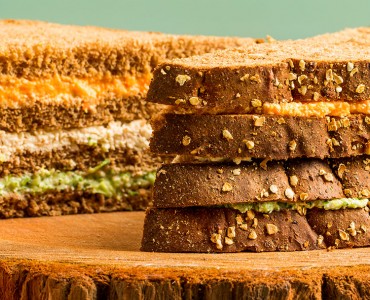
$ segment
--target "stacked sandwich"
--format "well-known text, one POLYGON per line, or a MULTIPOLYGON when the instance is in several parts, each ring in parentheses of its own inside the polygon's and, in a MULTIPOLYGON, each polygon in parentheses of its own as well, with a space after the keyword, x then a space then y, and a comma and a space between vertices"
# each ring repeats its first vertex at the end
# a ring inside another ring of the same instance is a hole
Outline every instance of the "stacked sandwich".
POLYGON ((156 69, 148 94, 148 101, 170 105, 169 111, 153 120, 153 134, 150 146, 152 151, 161 155, 178 155, 173 163, 164 165, 158 170, 153 195, 153 207, 147 211, 142 246, 143 251, 188 252, 289 251, 318 249, 328 247, 358 247, 370 245, 370 219, 367 205, 370 194, 370 141, 370 48, 370 29, 362 28, 301 41, 280 42, 253 46, 247 48, 219 51, 215 53, 164 62, 156 69))
POLYGON ((65 26, 41 22, 2 20, 0 26, 0 217, 13 217, 51 215, 131 209, 142 209, 148 205, 150 187, 154 180, 155 170, 159 159, 147 153, 151 129, 145 120, 160 109, 158 105, 143 103, 152 76, 151 71, 157 63, 165 58, 183 57, 233 46, 240 46, 257 42, 252 39, 180 36, 151 33, 121 31, 90 27, 65 26))

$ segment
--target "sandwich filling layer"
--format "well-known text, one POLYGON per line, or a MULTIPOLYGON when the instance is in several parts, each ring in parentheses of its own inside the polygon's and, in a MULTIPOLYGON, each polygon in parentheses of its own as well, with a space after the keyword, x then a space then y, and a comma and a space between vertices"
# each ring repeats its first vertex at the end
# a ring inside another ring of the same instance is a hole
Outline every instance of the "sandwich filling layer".
POLYGON ((148 89, 151 78, 151 73, 145 73, 134 76, 127 75, 123 76, 108 76, 89 78, 82 78, 56 75, 46 78, 34 78, 30 79, 22 78, 17 78, 13 76, 5 75, 0 76, 0 104, 2 108, 10 108, 14 109, 33 106, 37 102, 50 105, 60 105, 66 107, 72 107, 76 106, 81 107, 86 110, 93 110, 98 103, 107 99, 119 99, 146 93, 148 89))
POLYGON ((341 117, 348 116, 351 114, 359 114, 370 115, 370 100, 366 101, 352 102, 337 101, 333 102, 319 102, 303 103, 299 102, 281 103, 264 103, 262 107, 262 114, 283 116, 306 117, 317 117, 334 116, 341 117))
POLYGON ((15 195, 34 194, 40 194, 52 191, 80 191, 103 195, 109 198, 119 198, 125 195, 132 196, 136 195, 140 189, 148 189, 153 185, 155 177, 155 172, 145 172, 140 175, 133 175, 129 172, 123 172, 109 167, 109 159, 85 172, 75 171, 62 172, 54 169, 50 170, 43 169, 35 173, 27 173, 19 176, 9 175, 0 179, 0 196, 5 197, 10 197, 15 195))
POLYGON ((129 123, 125 123, 117 121, 110 122, 107 126, 95 126, 84 128, 66 130, 50 131, 45 131, 41 130, 33 132, 10 133, 5 131, 0 131, 0 161, 5 162, 11 160, 13 156, 22 153, 37 154, 65 148, 73 148, 74 145, 87 145, 93 147, 100 147, 104 153, 119 148, 126 148, 141 152, 148 149, 151 132, 151 126, 142 120, 137 120, 129 123))
POLYGON ((287 202, 272 202, 274 201, 265 202, 245 203, 224 205, 228 208, 232 208, 244 213, 251 210, 262 213, 271 213, 274 211, 280 211, 285 209, 298 211, 301 214, 305 214, 306 209, 310 209, 317 208, 327 210, 334 210, 351 208, 353 209, 366 207, 368 203, 369 199, 349 198, 340 198, 342 199, 324 200, 319 200, 307 202, 285 203, 287 202))

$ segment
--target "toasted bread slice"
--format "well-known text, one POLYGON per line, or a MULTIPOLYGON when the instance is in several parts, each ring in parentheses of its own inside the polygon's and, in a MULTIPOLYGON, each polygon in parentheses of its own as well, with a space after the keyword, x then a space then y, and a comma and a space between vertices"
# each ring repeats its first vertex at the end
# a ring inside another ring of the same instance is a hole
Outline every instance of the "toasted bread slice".
POLYGON ((213 158, 249 158, 288 159, 300 157, 335 158, 369 154, 370 128, 368 117, 358 114, 342 118, 338 117, 324 118, 310 117, 312 118, 265 115, 217 115, 165 114, 152 121, 153 133, 150 143, 151 150, 155 153, 162 155, 189 155, 213 158))
POLYGON ((370 43, 370 30, 366 28, 339 32, 328 39, 326 35, 309 40, 287 41, 257 45, 236 49, 230 49, 200 56, 163 62, 155 71, 148 95, 148 100, 153 102, 176 106, 183 111, 201 113, 233 113, 238 114, 254 112, 255 107, 252 101, 257 99, 261 103, 278 103, 296 101, 329 101, 333 100, 348 101, 357 101, 369 99, 370 95, 369 69, 370 43), (336 37, 344 35, 341 40, 336 37), (354 33, 354 39, 349 37, 354 33), (167 70, 164 75, 163 70, 167 70))
POLYGON ((260 213, 248 214, 242 214, 235 210, 224 208, 188 208, 184 209, 148 209, 146 216, 141 250, 146 251, 171 252, 232 252, 251 251, 255 252, 270 251, 288 251, 311 250, 333 247, 344 248, 370 246, 370 234, 368 230, 370 223, 369 213, 362 209, 350 209, 331 211, 322 210, 309 212, 307 216, 301 216, 297 212, 286 210, 265 215, 260 213))

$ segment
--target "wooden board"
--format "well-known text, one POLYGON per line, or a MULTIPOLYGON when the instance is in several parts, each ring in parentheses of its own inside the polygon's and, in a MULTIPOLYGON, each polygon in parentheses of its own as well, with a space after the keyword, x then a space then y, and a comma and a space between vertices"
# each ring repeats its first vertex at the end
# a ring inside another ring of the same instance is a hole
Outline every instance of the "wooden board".
POLYGON ((184 254, 144 253, 139 251, 144 216, 144 212, 122 212, 105 214, 0 220, 0 299, 38 298, 85 299, 107 298, 116 299, 172 298, 203 299, 266 297, 281 299, 310 298, 314 299, 338 297, 342 296, 349 299, 356 297, 362 298, 370 297, 370 248, 327 251, 263 253, 211 254, 184 254))

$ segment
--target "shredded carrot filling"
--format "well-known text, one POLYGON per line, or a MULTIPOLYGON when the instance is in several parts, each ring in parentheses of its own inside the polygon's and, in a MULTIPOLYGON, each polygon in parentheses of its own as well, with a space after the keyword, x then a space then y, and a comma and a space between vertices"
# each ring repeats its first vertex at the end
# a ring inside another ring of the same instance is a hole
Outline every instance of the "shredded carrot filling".
POLYGON ((336 116, 341 117, 356 113, 366 114, 370 114, 370 99, 365 101, 357 102, 346 102, 342 101, 330 102, 313 102, 303 103, 299 102, 281 103, 280 104, 274 103, 263 103, 263 114, 286 116, 313 117, 336 116))
POLYGON ((115 97, 120 98, 147 92, 152 75, 148 73, 137 76, 108 76, 97 78, 80 78, 57 75, 49 78, 39 78, 35 79, 15 78, 12 76, 0 76, 0 108, 16 108, 33 105, 36 102, 59 105, 72 106, 80 105, 86 108, 92 107, 106 97, 113 98, 115 97))

